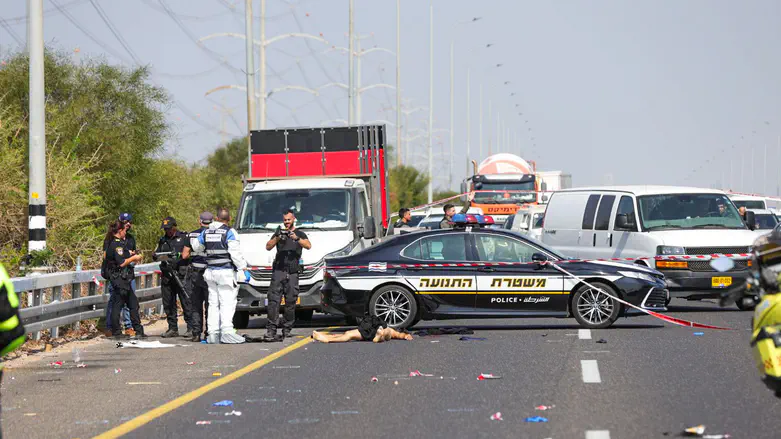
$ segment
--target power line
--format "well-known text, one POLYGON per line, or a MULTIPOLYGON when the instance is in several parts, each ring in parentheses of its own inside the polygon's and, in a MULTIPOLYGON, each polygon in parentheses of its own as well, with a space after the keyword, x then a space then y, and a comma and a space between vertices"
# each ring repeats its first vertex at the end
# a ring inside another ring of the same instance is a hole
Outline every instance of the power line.
POLYGON ((20 46, 24 46, 25 42, 21 40, 21 39, 16 33, 13 29, 4 19, 0 17, 0 26, 2 26, 20 46))
MULTIPOLYGON (((28 17, 25 14, 24 16, 10 17, 5 19, 6 21, 11 22, 16 24, 23 23, 27 22, 28 17)), ((75 0, 65 5, 64 8, 70 8, 70 7, 85 3, 90 0, 75 0)), ((58 7, 50 9, 44 11, 43 15, 47 16, 57 12, 61 8, 58 7)))
POLYGON ((135 53, 108 18, 108 17, 98 3, 94 0, 90 0, 90 2, 95 10, 96 10, 104 23, 123 47, 137 65, 142 65, 142 63, 135 53))

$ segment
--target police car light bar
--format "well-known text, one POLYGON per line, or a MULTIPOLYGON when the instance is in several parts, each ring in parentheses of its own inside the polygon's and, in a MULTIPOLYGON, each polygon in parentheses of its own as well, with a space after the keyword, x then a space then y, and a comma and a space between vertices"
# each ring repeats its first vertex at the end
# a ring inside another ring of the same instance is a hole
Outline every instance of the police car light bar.
POLYGON ((495 224, 494 219, 490 216, 483 215, 463 214, 457 214, 452 217, 452 222, 457 225, 466 225, 470 224, 485 225, 490 225, 495 224))

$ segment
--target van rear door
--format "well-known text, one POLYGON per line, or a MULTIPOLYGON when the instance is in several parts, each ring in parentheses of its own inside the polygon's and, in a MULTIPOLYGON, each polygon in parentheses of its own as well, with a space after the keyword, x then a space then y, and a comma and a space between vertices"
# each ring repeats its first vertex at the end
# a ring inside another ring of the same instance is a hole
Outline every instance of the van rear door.
POLYGON ((589 192, 556 192, 551 197, 546 208, 541 240, 545 243, 568 257, 579 257, 579 243, 582 238, 582 221, 589 196, 589 192))

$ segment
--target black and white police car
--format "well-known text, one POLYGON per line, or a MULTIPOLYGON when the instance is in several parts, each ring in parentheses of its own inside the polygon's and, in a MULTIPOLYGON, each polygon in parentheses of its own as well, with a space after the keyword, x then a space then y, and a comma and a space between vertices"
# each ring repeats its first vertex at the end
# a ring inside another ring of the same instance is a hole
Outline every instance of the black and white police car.
POLYGON ((644 309, 663 312, 670 298, 661 272, 638 265, 612 262, 569 261, 566 257, 538 242, 511 231, 491 228, 492 217, 475 215, 455 215, 453 229, 422 231, 398 235, 353 255, 326 259, 325 278, 321 289, 323 312, 359 318, 369 313, 382 318, 393 328, 409 328, 422 319, 519 317, 538 316, 572 316, 585 328, 604 328, 613 324, 620 316, 639 313, 607 296, 605 292, 644 309), (562 268, 574 278, 556 269, 552 263, 562 268))

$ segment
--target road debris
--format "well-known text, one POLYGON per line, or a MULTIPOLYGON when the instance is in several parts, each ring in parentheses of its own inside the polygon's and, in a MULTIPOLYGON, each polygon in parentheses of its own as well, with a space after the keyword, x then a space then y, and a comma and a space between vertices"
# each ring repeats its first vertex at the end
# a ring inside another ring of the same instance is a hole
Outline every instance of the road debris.
POLYGON ((177 344, 165 344, 158 341, 143 341, 133 340, 128 342, 117 342, 116 348, 128 348, 151 349, 160 348, 183 347, 187 347, 191 345, 177 344))
POLYGON ((535 410, 541 410, 539 411, 549 410, 555 408, 555 405, 547 406, 545 405, 542 405, 535 407, 535 410))
POLYGON ((55 367, 60 367, 64 364, 63 363, 62 361, 57 361, 49 364, 50 366, 55 367))
POLYGON ((490 419, 494 421, 501 421, 503 420, 501 412, 497 412, 492 415, 491 415, 490 419))
POLYGON ((704 434, 705 430, 706 427, 703 425, 700 425, 691 427, 685 429, 684 432, 686 435, 695 436, 701 436, 704 434))
POLYGON ((198 421, 197 420, 196 425, 209 425, 213 422, 206 420, 204 421, 198 421))
POLYGON ((371 380, 371 382, 378 382, 378 378, 376 377, 372 377, 371 380))
POLYGON ((607 342, 607 340, 605 339, 600 339, 596 341, 596 343, 601 344, 606 344, 607 342))
POLYGON ((190 365, 194 365, 197 363, 193 362, 188 362, 185 364, 190 365))
POLYGON ((241 416, 242 414, 242 412, 240 411, 234 411, 236 410, 229 412, 225 413, 225 416, 241 416))
POLYGON ((482 373, 477 377, 477 380, 499 379, 501 379, 501 376, 497 376, 492 374, 488 374, 482 373))
POLYGON ((461 341, 483 341, 487 340, 487 338, 481 337, 475 337, 463 336, 458 339, 461 341))
POLYGON ((36 416, 38 414, 36 413, 24 413, 23 416, 32 417, 36 416))
POLYGON ((212 375, 214 377, 218 377, 222 376, 222 373, 220 372, 213 372, 212 375))
POLYGON ((118 368, 114 370, 114 373, 117 374, 121 372, 121 369, 118 368))
POLYGON ((463 327, 457 327, 455 328, 433 328, 416 331, 413 335, 420 337, 428 336, 447 335, 467 335, 474 334, 473 330, 463 327))
POLYGON ((529 417, 525 419, 525 422, 532 423, 544 423, 548 422, 548 419, 543 417, 537 416, 533 417, 529 417))
POLYGON ((226 406, 224 407, 231 406, 232 408, 233 404, 233 401, 231 400, 222 400, 224 401, 219 401, 212 404, 214 406, 226 406))
POLYGON ((79 364, 75 367, 80 368, 86 368, 87 366, 86 364, 82 363, 80 364, 79 364))
POLYGON ((696 336, 704 336, 704 332, 694 332, 693 335, 696 336))
POLYGON ((416 371, 411 371, 409 374, 410 377, 417 377, 421 376, 426 377, 432 377, 435 375, 431 374, 426 374, 422 373, 418 370, 414 370, 416 371))
POLYGON ((394 385, 398 385, 400 383, 398 381, 394 381, 394 385))

